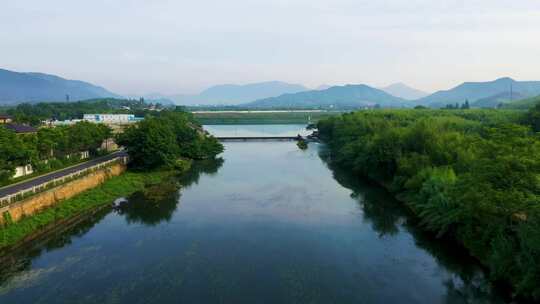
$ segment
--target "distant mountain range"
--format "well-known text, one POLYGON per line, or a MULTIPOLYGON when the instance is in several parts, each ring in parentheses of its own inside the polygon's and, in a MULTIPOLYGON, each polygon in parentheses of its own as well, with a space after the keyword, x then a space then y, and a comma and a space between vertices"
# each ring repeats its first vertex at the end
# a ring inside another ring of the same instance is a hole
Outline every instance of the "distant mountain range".
POLYGON ((395 83, 385 87, 381 88, 381 90, 385 91, 385 92, 394 96, 409 100, 415 100, 426 96, 430 94, 413 88, 406 85, 402 83, 395 83))
MULTIPOLYGON (((238 105, 247 107, 262 108, 339 108, 350 109, 378 105, 382 107, 410 107, 421 105, 437 108, 443 107, 448 104, 463 103, 466 99, 474 107, 491 108, 517 100, 540 95, 540 81, 519 81, 509 78, 500 78, 494 81, 480 82, 466 82, 448 90, 439 91, 426 96, 425 92, 412 88, 402 83, 398 83, 379 89, 362 84, 339 86, 322 85, 311 91, 302 85, 276 81, 264 82, 241 85, 231 84, 213 86, 196 95, 163 95, 156 93, 143 96, 149 102, 165 104, 194 105, 238 105)), ((23 102, 65 101, 67 95, 71 101, 112 97, 117 98, 122 97, 102 87, 78 80, 70 80, 52 75, 40 73, 23 73, 0 69, 0 104, 15 104, 23 102)), ((139 96, 129 96, 138 100, 139 96)))
POLYGON ((343 86, 334 86, 324 90, 313 90, 291 94, 286 94, 276 97, 272 97, 259 100, 245 104, 243 106, 255 108, 354 108, 378 105, 385 107, 399 107, 412 106, 413 104, 401 98, 389 94, 381 90, 365 85, 347 85, 343 86))
POLYGON ((112 97, 119 97, 119 95, 113 93, 101 87, 85 82, 76 80, 68 80, 57 76, 40 73, 23 73, 0 69, 0 104, 14 104, 22 102, 57 101, 65 101, 68 94, 71 101, 75 101, 95 98, 112 97))
MULTIPOLYGON (((40 73, 23 73, 0 69, 0 104, 14 104, 26 102, 66 101, 68 95, 70 101, 75 101, 98 98, 113 97, 117 98, 122 97, 103 88, 86 82, 75 80, 68 80, 57 76, 40 73)), ((235 105, 259 99, 290 93, 294 93, 307 90, 307 88, 301 85, 277 81, 271 81, 241 85, 229 84, 213 86, 196 95, 174 95, 170 96, 154 93, 143 96, 147 101, 161 104, 200 105, 235 105)), ((141 96, 128 96, 127 97, 137 99, 141 96)))
POLYGON ((428 105, 435 108, 444 106, 447 104, 461 103, 467 100, 474 106, 476 102, 482 99, 496 100, 497 98, 500 102, 502 96, 506 93, 510 100, 510 93, 523 97, 530 97, 540 95, 540 81, 517 81, 510 78, 500 78, 496 80, 487 82, 466 82, 449 90, 439 91, 420 99, 416 100, 417 104, 428 105))
POLYGON ((443 107, 449 104, 462 103, 468 100, 473 107, 493 108, 512 101, 540 95, 540 81, 517 81, 510 78, 501 78, 493 81, 483 82, 466 82, 449 90, 439 91, 429 95, 400 83, 389 86, 381 89, 377 89, 366 85, 358 85, 336 86, 320 90, 314 90, 262 99, 244 105, 248 107, 263 108, 291 108, 295 107, 304 108, 314 107, 323 108, 333 107, 338 108, 357 108, 377 104, 383 107, 411 107, 417 105, 422 105, 437 108, 443 107), (424 97, 415 98, 424 95, 424 97))
POLYGON ((315 88, 315 90, 325 90, 330 88, 333 86, 326 84, 322 84, 315 88))
POLYGON ((179 95, 165 96, 169 99, 175 101, 175 103, 183 105, 235 105, 248 102, 255 100, 282 95, 282 94, 295 93, 308 90, 307 88, 301 85, 277 81, 271 81, 269 82, 264 82, 241 85, 232 84, 218 85, 209 88, 196 95, 179 95))

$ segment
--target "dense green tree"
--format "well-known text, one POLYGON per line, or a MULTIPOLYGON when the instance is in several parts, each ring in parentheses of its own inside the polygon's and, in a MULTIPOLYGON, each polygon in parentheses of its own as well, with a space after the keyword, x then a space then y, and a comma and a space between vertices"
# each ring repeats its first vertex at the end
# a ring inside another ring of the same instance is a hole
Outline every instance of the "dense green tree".
POLYGON ((529 110, 525 118, 524 117, 524 122, 529 125, 531 125, 532 129, 536 132, 540 132, 540 103, 537 104, 537 105, 529 110))
POLYGON ((142 168, 152 168, 163 166, 174 167, 179 158, 201 159, 212 158, 223 151, 223 146, 213 137, 204 132, 200 125, 196 124, 191 115, 187 113, 179 111, 163 111, 159 115, 147 117, 144 121, 138 123, 126 129, 124 133, 119 136, 117 140, 119 144, 125 146, 132 160, 133 165, 142 168))
POLYGON ((175 139, 175 135, 172 128, 168 125, 164 124, 156 118, 149 118, 137 124, 137 126, 130 126, 117 140, 119 144, 126 147, 133 163, 138 166, 144 168, 149 168, 166 165, 167 166, 172 166, 178 157, 180 151, 175 139))
POLYGON ((88 122, 83 121, 76 124, 72 126, 67 129, 67 134, 71 147, 71 151, 96 151, 100 146, 103 141, 111 136, 111 129, 105 125, 101 124, 96 124, 88 122))
POLYGON ((52 128, 40 128, 36 134, 19 134, 0 126, 0 183, 3 183, 13 176, 15 167, 30 164, 34 165, 34 171, 39 172, 59 168, 72 163, 78 159, 78 153, 84 151, 88 151, 92 154, 96 154, 102 143, 106 139, 111 137, 111 129, 104 125, 81 122, 71 126, 64 126, 52 128))
POLYGON ((61 132, 60 132, 59 128, 42 128, 38 130, 37 139, 38 137, 37 148, 40 159, 46 159, 54 157, 54 151, 58 149, 59 145, 59 140, 62 136, 61 132))
POLYGON ((30 161, 32 155, 32 151, 28 149, 23 140, 12 131, 5 128, 0 125, 0 182, 3 182, 11 178, 15 172, 15 167, 28 164, 30 161))

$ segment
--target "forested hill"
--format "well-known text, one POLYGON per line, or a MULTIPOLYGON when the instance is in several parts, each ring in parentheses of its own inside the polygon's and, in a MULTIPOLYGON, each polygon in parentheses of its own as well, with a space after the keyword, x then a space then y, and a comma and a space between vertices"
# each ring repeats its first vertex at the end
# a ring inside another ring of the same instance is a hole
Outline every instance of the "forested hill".
POLYGON ((524 110, 532 108, 540 104, 540 96, 536 96, 534 97, 528 98, 515 101, 506 103, 503 104, 503 108, 514 109, 519 109, 524 110))
POLYGON ((458 86, 448 90, 439 91, 416 101, 422 105, 427 105, 434 108, 443 107, 447 104, 453 104, 457 102, 461 103, 468 99, 473 105, 475 101, 482 99, 496 99, 501 96, 501 93, 507 93, 508 98, 510 98, 510 91, 517 96, 526 97, 531 97, 540 95, 540 81, 519 81, 509 78, 501 78, 496 80, 487 82, 466 82, 458 86))
POLYGON ((77 80, 69 80, 53 75, 38 73, 23 73, 0 69, 0 104, 14 104, 24 102, 53 101, 66 101, 66 95, 69 95, 70 100, 74 101, 94 98, 111 97, 117 97, 119 96, 101 87, 85 82, 77 80))
POLYGON ((276 97, 262 99, 243 105, 252 108, 354 108, 378 105, 382 107, 399 107, 412 106, 412 103, 401 98, 393 96, 381 90, 365 85, 346 85, 344 86, 336 86, 323 90, 314 90, 292 94, 286 94, 276 97))
POLYGON ((503 92, 492 96, 480 99, 473 103, 472 106, 478 108, 497 108, 505 104, 514 102, 526 98, 525 96, 518 92, 512 92, 506 91, 508 92, 503 92))

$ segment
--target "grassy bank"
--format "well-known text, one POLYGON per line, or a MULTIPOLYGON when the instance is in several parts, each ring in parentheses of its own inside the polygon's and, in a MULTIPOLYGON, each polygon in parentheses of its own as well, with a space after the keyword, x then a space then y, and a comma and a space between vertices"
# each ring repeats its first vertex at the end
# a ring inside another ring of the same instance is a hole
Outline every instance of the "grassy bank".
POLYGON ((0 229, 0 248, 8 247, 16 244, 27 236, 38 231, 44 227, 57 221, 61 221, 76 215, 113 202, 116 198, 127 196, 133 193, 144 189, 146 185, 159 183, 171 174, 165 171, 143 172, 132 172, 128 171, 122 175, 111 178, 98 187, 85 192, 70 199, 64 201, 53 207, 44 210, 30 217, 27 217, 15 223, 11 223, 0 229))
POLYGON ((306 124, 310 122, 313 123, 325 118, 341 114, 341 112, 207 112, 203 113, 194 113, 196 120, 200 123, 205 125, 220 124, 306 124))

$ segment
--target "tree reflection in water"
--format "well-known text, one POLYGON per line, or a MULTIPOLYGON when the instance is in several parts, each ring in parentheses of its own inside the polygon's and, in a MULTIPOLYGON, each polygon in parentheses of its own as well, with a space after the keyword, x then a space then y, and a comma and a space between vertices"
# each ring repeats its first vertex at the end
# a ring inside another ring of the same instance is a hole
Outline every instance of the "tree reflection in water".
MULTIPOLYGON (((117 210, 120 214, 124 215, 128 223, 141 223, 147 225, 156 225, 161 222, 170 220, 179 203, 180 193, 179 189, 188 187, 193 184, 198 182, 200 177, 205 174, 215 174, 223 164, 224 160, 220 158, 195 162, 190 170, 181 176, 171 176, 170 180, 158 185, 151 185, 146 189, 129 197, 117 210)), ((108 207, 87 216, 73 224, 62 226, 57 230, 33 240, 31 244, 9 252, 0 252, 0 286, 9 285, 9 281, 18 274, 31 269, 32 261, 44 254, 66 246, 72 243, 74 239, 84 235, 103 219, 112 209, 108 207)))
POLYGON ((402 231, 406 231, 414 237, 415 245, 429 253, 445 270, 452 274, 452 278, 443 282, 447 289, 445 303, 505 303, 504 299, 509 299, 509 292, 503 288, 493 285, 486 277, 485 271, 478 261, 469 255, 463 247, 454 240, 438 238, 434 235, 423 230, 418 221, 402 202, 397 201, 394 196, 383 188, 370 182, 353 175, 348 168, 343 168, 332 163, 329 152, 324 146, 319 149, 319 156, 331 171, 335 180, 344 187, 352 191, 351 197, 357 199, 362 208, 364 220, 371 223, 372 228, 379 233, 379 237, 391 237, 402 231))
POLYGON ((114 209, 118 214, 123 215, 128 223, 140 223, 150 226, 154 226, 164 221, 170 221, 174 212, 177 208, 180 197, 179 184, 172 180, 148 188, 144 191, 138 192, 134 194, 127 199, 121 202, 119 206, 114 209))
POLYGON ((168 180, 156 185, 150 185, 143 191, 134 194, 121 203, 115 210, 121 215, 125 216, 127 223, 137 223, 154 226, 164 221, 170 221, 179 204, 181 193, 180 189, 189 187, 193 184, 197 184, 201 175, 206 174, 212 175, 216 173, 223 164, 224 161, 221 157, 216 159, 210 159, 194 162, 191 169, 187 172, 179 176, 171 176, 168 180))
POLYGON ((31 269, 32 261, 45 253, 50 252, 63 247, 72 243, 74 238, 84 235, 89 231, 107 215, 112 210, 108 207, 85 217, 82 220, 72 224, 68 224, 60 229, 35 239, 32 243, 27 246, 23 246, 10 252, 0 252, 0 286, 4 286, 13 276, 21 272, 26 271, 31 269))
MULTIPOLYGON (((494 293, 492 285, 486 280, 481 268, 475 260, 466 254, 454 241, 438 239, 422 230, 403 204, 395 200, 393 196, 379 187, 364 183, 344 170, 337 168, 326 162, 333 174, 336 181, 353 192, 351 196, 357 200, 363 211, 364 221, 369 222, 380 238, 392 238, 403 232, 410 233, 413 237, 416 245, 424 250, 436 259, 441 268, 450 274, 443 282, 446 289, 443 302, 450 304, 459 303, 503 303, 494 293)), ((195 163, 190 171, 183 175, 158 186, 151 186, 147 189, 128 198, 128 203, 121 206, 118 211, 128 223, 134 223, 146 225, 156 225, 161 222, 170 220, 178 207, 181 198, 179 189, 188 187, 197 183, 202 175, 216 173, 223 163, 223 159, 195 163)), ((47 240, 43 240, 33 248, 23 250, 5 257, 1 255, 0 268, 0 286, 2 286, 15 275, 32 268, 32 261, 45 252, 54 250, 72 242, 74 238, 87 232, 105 216, 109 211, 105 211, 65 231, 52 235, 47 240)), ((328 160, 325 154, 321 153, 321 159, 328 160)))

